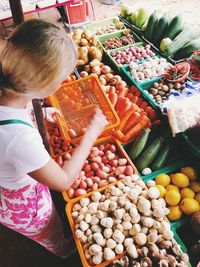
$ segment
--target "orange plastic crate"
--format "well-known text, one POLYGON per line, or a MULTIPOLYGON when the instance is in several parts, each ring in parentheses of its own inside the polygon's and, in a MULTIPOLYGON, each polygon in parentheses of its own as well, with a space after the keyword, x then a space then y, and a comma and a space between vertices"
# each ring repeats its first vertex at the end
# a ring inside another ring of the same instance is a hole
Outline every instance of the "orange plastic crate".
MULTIPOLYGON (((126 152, 118 140, 110 136, 111 137, 107 137, 99 139, 95 144, 96 145, 108 143, 115 144, 117 148, 117 153, 122 157, 127 159, 128 164, 132 166, 133 169, 135 174, 139 173, 138 172, 138 171, 133 163, 130 159, 126 152)), ((62 193, 63 197, 66 202, 70 202, 76 200, 74 199, 79 199, 80 197, 76 197, 72 199, 69 198, 66 191, 65 191, 63 192, 62 193)), ((106 188, 110 185, 112 185, 116 183, 117 181, 115 182, 110 184, 96 190, 94 191, 98 191, 104 189, 102 188, 106 188)), ((86 195, 81 196, 81 197, 85 197, 86 195)), ((91 193, 94 192, 93 190, 91 193)))
MULTIPOLYGON (((87 194, 74 199, 67 204, 65 209, 69 222, 74 238, 80 258, 82 262, 83 267, 92 267, 90 266, 102 267, 106 266, 110 264, 115 260, 117 260, 121 258, 122 256, 126 254, 126 252, 124 252, 121 254, 116 256, 113 260, 109 261, 102 262, 101 264, 95 265, 91 265, 87 260, 85 257, 83 247, 79 239, 76 237, 75 232, 75 223, 71 215, 72 213, 72 209, 75 204, 79 202, 81 198, 83 198, 90 197, 94 191, 104 192, 110 185, 108 185, 104 187, 96 190, 87 194)), ((117 184, 118 181, 117 181, 114 183, 111 184, 113 185, 117 184)))
POLYGON ((57 117, 58 121, 58 124, 63 136, 63 138, 74 143, 78 143, 83 135, 84 133, 83 129, 87 128, 94 114, 94 108, 100 108, 106 117, 110 124, 105 128, 105 131, 112 129, 118 126, 120 122, 120 120, 116 112, 108 99, 102 89, 99 80, 95 76, 91 75, 90 76, 71 82, 63 84, 58 91, 49 97, 50 102, 52 106, 60 110, 62 115, 57 117), (79 135, 72 139, 69 134, 69 129, 73 129, 79 135))

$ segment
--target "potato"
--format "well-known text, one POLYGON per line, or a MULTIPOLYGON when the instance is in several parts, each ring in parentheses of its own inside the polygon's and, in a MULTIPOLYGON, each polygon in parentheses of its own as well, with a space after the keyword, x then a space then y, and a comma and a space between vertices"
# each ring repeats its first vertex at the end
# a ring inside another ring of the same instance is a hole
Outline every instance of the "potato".
POLYGON ((88 44, 88 43, 87 39, 83 38, 81 38, 80 43, 81 46, 87 46, 88 44))
POLYGON ((90 31, 86 30, 85 30, 82 35, 83 35, 84 38, 87 39, 88 42, 92 37, 92 35, 90 31))
POLYGON ((96 48, 96 47, 93 46, 88 49, 88 54, 91 59, 98 59, 100 62, 102 60, 102 56, 103 56, 101 51, 96 48))

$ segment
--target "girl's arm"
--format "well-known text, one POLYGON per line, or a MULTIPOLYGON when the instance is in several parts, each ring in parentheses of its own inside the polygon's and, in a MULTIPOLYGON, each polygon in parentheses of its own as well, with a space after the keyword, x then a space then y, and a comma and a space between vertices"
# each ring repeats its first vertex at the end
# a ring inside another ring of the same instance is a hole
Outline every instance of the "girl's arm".
POLYGON ((67 163, 66 161, 62 170, 57 163, 51 158, 47 164, 43 167, 28 174, 36 180, 46 185, 50 188, 59 191, 64 191, 68 189, 73 183, 77 177, 81 170, 84 164, 95 141, 101 133, 108 122, 105 117, 100 110, 97 110, 95 115, 90 125, 87 130, 79 147, 73 154, 71 159, 67 163))

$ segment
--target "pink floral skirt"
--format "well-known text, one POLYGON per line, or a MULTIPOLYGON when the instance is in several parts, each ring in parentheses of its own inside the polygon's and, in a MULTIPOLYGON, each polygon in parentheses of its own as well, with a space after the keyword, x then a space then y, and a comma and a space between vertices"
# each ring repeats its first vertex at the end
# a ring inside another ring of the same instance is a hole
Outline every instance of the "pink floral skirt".
POLYGON ((51 196, 48 187, 45 186, 39 183, 35 185, 29 185, 22 188, 18 190, 13 190, 7 189, 0 187, 0 223, 17 232, 20 233, 44 246, 46 249, 60 257, 65 257, 67 253, 67 241, 64 237, 62 223, 60 218, 52 202, 51 196))

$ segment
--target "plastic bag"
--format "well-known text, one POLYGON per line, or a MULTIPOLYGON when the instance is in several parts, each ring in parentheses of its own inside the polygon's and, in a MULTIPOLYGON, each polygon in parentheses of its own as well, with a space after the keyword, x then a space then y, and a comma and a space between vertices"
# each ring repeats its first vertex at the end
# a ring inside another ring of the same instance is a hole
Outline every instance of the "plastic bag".
POLYGON ((173 136, 181 132, 183 132, 190 128, 200 125, 200 94, 194 94, 191 96, 181 96, 177 98, 172 98, 166 102, 167 113, 169 122, 172 132, 173 136))

